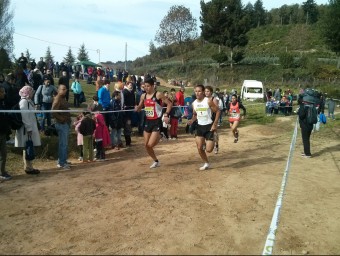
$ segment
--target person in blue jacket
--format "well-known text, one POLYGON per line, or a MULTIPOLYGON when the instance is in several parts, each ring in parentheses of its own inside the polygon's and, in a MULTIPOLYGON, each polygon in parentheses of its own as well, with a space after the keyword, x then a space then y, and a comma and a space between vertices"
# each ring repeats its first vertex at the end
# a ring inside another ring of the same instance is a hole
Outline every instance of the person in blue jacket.
MULTIPOLYGON (((98 91, 98 103, 101 104, 104 112, 110 111, 112 110, 110 102, 111 102, 111 98, 109 86, 110 86, 110 81, 105 79, 104 84, 98 91)), ((110 112, 106 113, 102 113, 104 117, 105 122, 107 127, 109 127, 111 114, 110 112)))
POLYGON ((73 90, 74 98, 74 107, 80 107, 80 96, 82 92, 82 87, 77 78, 76 78, 72 84, 71 87, 72 92, 73 90))

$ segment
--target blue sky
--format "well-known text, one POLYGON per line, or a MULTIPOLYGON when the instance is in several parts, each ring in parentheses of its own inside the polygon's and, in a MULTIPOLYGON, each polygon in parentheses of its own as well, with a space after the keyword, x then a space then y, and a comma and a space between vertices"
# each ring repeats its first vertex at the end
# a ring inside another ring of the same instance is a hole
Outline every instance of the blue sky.
MULTIPOLYGON (((108 0, 104 1, 74 0, 57 0, 53 1, 39 0, 30 1, 26 0, 11 0, 11 8, 14 12, 13 24, 15 29, 14 40, 14 54, 18 58, 21 52, 25 52, 29 49, 31 56, 37 60, 45 55, 48 45, 56 61, 62 61, 70 46, 74 55, 77 56, 80 45, 84 43, 90 58, 93 62, 104 61, 125 61, 125 47, 127 43, 127 60, 133 60, 149 53, 149 44, 154 38, 161 21, 173 5, 183 5, 188 8, 199 23, 200 9, 200 0, 187 0, 183 1, 173 0, 108 0)), ((268 10, 279 7, 285 4, 301 4, 306 1, 293 0, 289 1, 263 0, 264 7, 268 10)), ((316 4, 327 4, 329 0, 316 0, 316 4)), ((254 5, 255 0, 243 1, 243 5, 250 2, 254 5)))

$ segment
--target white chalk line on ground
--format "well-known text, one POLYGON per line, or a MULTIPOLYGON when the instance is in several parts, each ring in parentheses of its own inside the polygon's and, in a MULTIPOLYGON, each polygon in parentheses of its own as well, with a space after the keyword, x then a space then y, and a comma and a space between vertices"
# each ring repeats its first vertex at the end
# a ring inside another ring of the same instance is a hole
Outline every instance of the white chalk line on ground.
POLYGON ((291 143, 288 157, 282 180, 281 186, 272 218, 272 219, 266 240, 262 255, 272 255, 273 250, 276 237, 276 233, 278 226, 280 217, 280 213, 284 195, 289 173, 290 167, 295 146, 296 142, 297 132, 298 123, 298 119, 297 117, 296 121, 292 139, 291 143))

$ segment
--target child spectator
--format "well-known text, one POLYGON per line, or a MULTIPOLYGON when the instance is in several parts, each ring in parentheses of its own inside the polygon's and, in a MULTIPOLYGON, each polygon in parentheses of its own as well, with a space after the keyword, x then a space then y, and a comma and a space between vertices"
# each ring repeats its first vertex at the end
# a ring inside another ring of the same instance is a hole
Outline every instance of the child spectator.
POLYGON ((271 97, 267 100, 266 105, 266 115, 268 116, 272 116, 273 110, 273 98, 271 97))
POLYGON ((272 102, 273 112, 274 114, 278 114, 279 112, 278 113, 279 109, 279 101, 277 100, 273 97, 272 98, 272 102))
POLYGON ((171 112, 170 113, 170 139, 175 140, 177 139, 177 132, 179 121, 179 117, 175 117, 172 113, 174 112, 174 107, 176 107, 178 106, 178 102, 176 96, 176 92, 174 88, 172 88, 170 92, 169 100, 172 102, 173 106, 173 108, 171 112))
MULTIPOLYGON (((162 114, 162 126, 160 132, 161 136, 161 140, 163 138, 169 139, 168 132, 168 128, 170 128, 170 122, 168 123, 164 122, 164 117, 162 114)), ((162 105, 163 109, 162 108, 163 115, 166 111, 166 108, 167 106, 164 102, 162 105)), ((168 91, 164 90, 166 91, 163 91, 164 96, 167 98, 169 98, 168 91)))
POLYGON ((111 144, 109 132, 104 119, 103 115, 99 113, 97 113, 96 115, 95 113, 96 128, 94 133, 96 148, 96 156, 95 160, 98 161, 105 161, 105 148, 109 145, 111 144))
POLYGON ((124 127, 123 112, 120 110, 122 109, 121 102, 121 92, 119 91, 114 91, 112 94, 111 106, 114 112, 112 113, 110 122, 111 132, 111 142, 112 146, 111 147, 112 149, 116 148, 118 151, 122 145, 121 136, 123 125, 124 127))
POLYGON ((83 115, 84 116, 81 121, 79 127, 79 132, 83 137, 83 150, 82 155, 84 158, 83 162, 87 161, 91 162, 94 160, 93 155, 93 135, 96 128, 96 123, 89 112, 84 112, 83 115))
POLYGON ((79 128, 81 124, 81 122, 84 116, 82 115, 84 114, 79 114, 76 118, 75 122, 73 124, 75 127, 75 129, 77 137, 77 145, 79 149, 80 155, 81 156, 77 159, 80 161, 83 161, 83 135, 79 132, 79 128))
MULTIPOLYGON (((192 104, 196 99, 196 97, 195 92, 191 97, 190 101, 189 101, 186 103, 187 107, 187 119, 188 121, 192 119, 193 117, 193 108, 192 104)), ((197 121, 196 121, 191 124, 187 123, 185 129, 186 133, 194 134, 197 125, 197 121)))
POLYGON ((290 88, 288 94, 287 98, 288 104, 287 111, 287 115, 291 115, 292 114, 293 98, 291 91, 290 93, 290 88))

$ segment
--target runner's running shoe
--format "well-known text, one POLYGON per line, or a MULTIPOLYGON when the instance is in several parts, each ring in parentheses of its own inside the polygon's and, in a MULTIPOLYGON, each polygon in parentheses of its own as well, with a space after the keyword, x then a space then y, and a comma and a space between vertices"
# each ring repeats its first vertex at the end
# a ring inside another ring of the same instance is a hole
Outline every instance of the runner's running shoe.
POLYGON ((152 165, 151 164, 150 169, 152 169, 160 166, 160 165, 159 161, 154 161, 152 165))
POLYGON ((199 170, 203 171, 208 169, 210 167, 209 163, 205 163, 202 167, 199 168, 199 170))

